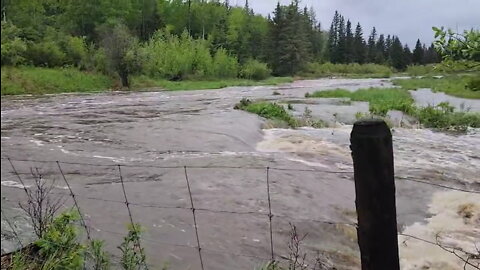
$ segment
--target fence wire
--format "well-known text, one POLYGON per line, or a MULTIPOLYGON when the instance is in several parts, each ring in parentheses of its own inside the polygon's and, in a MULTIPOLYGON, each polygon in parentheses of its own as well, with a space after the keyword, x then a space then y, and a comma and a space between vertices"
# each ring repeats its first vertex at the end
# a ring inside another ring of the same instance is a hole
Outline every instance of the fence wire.
MULTIPOLYGON (((196 245, 191 245, 140 237, 137 244, 141 248, 140 240, 154 244, 190 248, 198 252, 200 267, 205 270, 202 253, 221 254, 236 257, 254 258, 273 263, 278 258, 286 258, 280 254, 277 254, 274 249, 274 235, 273 231, 274 218, 280 218, 295 221, 305 221, 330 225, 345 225, 357 228, 357 224, 352 222, 342 222, 336 221, 294 217, 275 213, 272 206, 270 184, 270 174, 271 170, 282 171, 294 171, 353 175, 353 171, 339 171, 312 169, 306 169, 258 166, 220 166, 216 165, 202 166, 168 166, 146 165, 112 164, 100 164, 77 162, 69 162, 23 159, 13 159, 1 157, 2 160, 7 160, 11 167, 11 172, 18 180, 27 197, 31 199, 32 195, 21 175, 28 174, 19 172, 13 162, 28 162, 56 164, 58 171, 67 186, 68 192, 50 192, 54 194, 72 196, 74 206, 80 215, 80 225, 86 233, 88 241, 92 241, 91 231, 101 232, 118 236, 125 236, 125 232, 119 232, 96 227, 87 221, 79 206, 78 200, 91 200, 100 202, 120 204, 125 205, 129 218, 134 230, 136 224, 130 205, 143 208, 169 209, 192 212, 193 224, 196 245), (192 190, 188 174, 188 169, 230 169, 263 170, 266 174, 266 198, 269 212, 249 211, 239 211, 224 209, 215 209, 196 207, 192 194, 192 190), (197 215, 202 212, 207 213, 232 215, 265 217, 268 224, 269 245, 270 257, 262 256, 202 247, 197 224, 197 215), (130 182, 139 182, 125 180, 122 174, 122 167, 139 168, 174 169, 183 169, 190 203, 190 207, 136 202, 129 200, 125 183, 130 182), (78 194, 74 192, 62 168, 61 164, 74 165, 117 168, 119 181, 109 183, 120 183, 123 193, 124 201, 108 199, 78 194)), ((421 179, 411 177, 405 178, 397 177, 397 181, 409 181, 447 189, 470 193, 480 193, 480 191, 427 182, 421 179)), ((25 248, 14 226, 2 209, 2 217, 10 228, 21 248, 25 248)), ((421 238, 417 236, 399 233, 399 235, 434 245, 439 245, 430 240, 421 238)), ((143 261, 145 268, 154 267, 145 261, 143 261)), ((6 188, 13 188, 18 189, 18 187, 2 186, 6 188)))

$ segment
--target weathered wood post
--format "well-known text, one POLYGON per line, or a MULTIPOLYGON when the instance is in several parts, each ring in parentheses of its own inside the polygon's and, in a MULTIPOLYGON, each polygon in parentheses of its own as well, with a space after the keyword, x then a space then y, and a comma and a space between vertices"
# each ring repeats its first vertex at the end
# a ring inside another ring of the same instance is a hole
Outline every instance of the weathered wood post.
POLYGON ((356 208, 358 219, 358 225, 357 234, 361 257, 362 270, 378 270, 382 269, 399 270, 399 263, 397 229, 395 198, 394 167, 393 157, 392 138, 390 130, 384 121, 372 119, 357 121, 354 125, 350 138, 353 162, 356 198, 356 208))

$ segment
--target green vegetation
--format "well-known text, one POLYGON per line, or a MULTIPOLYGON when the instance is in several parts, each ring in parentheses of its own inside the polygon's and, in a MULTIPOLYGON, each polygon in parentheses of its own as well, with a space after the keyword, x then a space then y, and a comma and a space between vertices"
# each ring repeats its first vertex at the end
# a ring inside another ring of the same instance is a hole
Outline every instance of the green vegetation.
POLYGON ((385 116, 389 110, 397 110, 409 113, 413 105, 413 100, 407 91, 393 88, 370 88, 368 89, 361 89, 353 92, 343 89, 339 89, 323 91, 317 91, 312 94, 307 93, 305 97, 328 98, 348 98, 353 101, 364 101, 369 102, 369 111, 376 115, 385 116))
MULTIPOLYGON (((261 101, 253 102, 248 99, 243 98, 239 103, 235 105, 234 109, 238 109, 246 111, 252 113, 256 114, 264 118, 269 119, 276 122, 275 126, 284 126, 283 123, 285 123, 288 127, 293 128, 305 126, 308 126, 316 128, 324 127, 326 124, 319 120, 314 120, 311 115, 311 111, 306 107, 304 113, 301 118, 296 118, 292 116, 287 112, 283 106, 276 103, 261 101)), ((288 108, 289 110, 294 109, 289 106, 288 108)))
MULTIPOLYGON (((443 129, 464 130, 470 127, 476 128, 480 127, 480 113, 455 112, 453 107, 449 106, 448 103, 442 103, 436 106, 420 107, 415 106, 413 100, 407 90, 402 89, 388 88, 384 89, 380 88, 371 88, 369 89, 362 89, 352 92, 343 89, 339 89, 323 91, 317 91, 312 94, 307 93, 305 97, 326 98, 348 98, 354 101, 364 101, 369 102, 369 110, 371 114, 384 117, 391 110, 399 110, 418 119, 421 124, 426 127, 443 129)), ((363 114, 357 114, 356 117, 363 117, 363 114)))
MULTIPOLYGON (((56 270, 65 269, 83 269, 86 264, 96 270, 106 270, 111 269, 110 257, 104 250, 102 241, 96 240, 91 241, 87 244, 83 244, 78 241, 80 237, 78 228, 78 223, 80 219, 78 212, 72 210, 63 213, 54 219, 51 223, 47 224, 47 229, 41 238, 32 244, 12 254, 11 261, 7 268, 17 270, 42 269, 56 270)), ((141 230, 140 225, 136 224, 133 226, 129 226, 127 233, 119 247, 122 253, 121 260, 121 265, 124 270, 144 269, 145 261, 145 256, 143 248, 139 248, 138 243, 141 236, 141 230)))
POLYGON ((317 77, 336 76, 359 77, 382 78, 390 77, 392 73, 392 68, 385 65, 375 64, 360 64, 356 63, 344 64, 338 64, 326 63, 322 64, 318 63, 309 63, 306 67, 304 72, 300 73, 301 76, 308 77, 317 77))
POLYGON ((212 80, 198 80, 176 81, 171 81, 163 79, 153 79, 146 76, 138 76, 132 78, 132 88, 138 89, 145 88, 155 87, 159 87, 163 89, 175 91, 176 90, 192 90, 211 89, 215 89, 227 87, 232 86, 244 86, 267 85, 275 85, 294 81, 292 77, 273 77, 263 80, 256 81, 252 80, 242 79, 234 79, 212 80))
POLYGON ((441 78, 427 77, 421 78, 403 79, 399 79, 393 80, 393 84, 400 86, 406 90, 415 90, 421 88, 429 88, 436 92, 443 92, 450 95, 459 97, 466 98, 480 99, 480 91, 476 90, 478 86, 478 76, 480 76, 480 73, 470 75, 447 75, 441 78))
MULTIPOLYGON (((60 81, 48 79, 24 79, 20 82, 1 80, 8 84, 2 88, 2 94, 14 94, 29 93, 34 94, 79 91, 95 91, 109 88, 113 85, 127 87, 138 85, 138 77, 144 76, 153 81, 216 81, 241 79, 264 80, 272 76, 293 76, 304 73, 308 76, 349 75, 355 77, 385 77, 391 75, 389 65, 401 70, 397 61, 408 66, 410 54, 395 37, 377 36, 374 28, 367 42, 363 38, 363 33, 359 22, 353 34, 351 22, 336 12, 330 33, 322 31, 313 9, 302 8, 297 0, 285 5, 279 3, 270 17, 255 14, 246 1, 244 7, 230 6, 228 1, 206 1, 126 0, 119 3, 109 0, 61 1, 40 1, 18 0, 14 1, 2 1, 1 26, 1 55, 2 75, 10 67, 28 66, 57 69, 61 68, 76 69, 90 75, 102 74, 108 77, 110 82, 102 84, 85 79, 72 80, 73 86, 64 85, 60 75, 60 81), (374 63, 386 66, 352 64, 374 63), (327 62, 344 65, 321 64, 327 62)), ((422 63, 436 62, 431 59, 422 59, 422 63)))
POLYGON ((1 95, 34 94, 56 93, 73 92, 94 92, 112 88, 113 86, 113 80, 107 76, 101 74, 82 72, 73 68, 58 68, 54 69, 37 67, 20 67, 16 68, 10 67, 3 67, 1 74, 1 95))

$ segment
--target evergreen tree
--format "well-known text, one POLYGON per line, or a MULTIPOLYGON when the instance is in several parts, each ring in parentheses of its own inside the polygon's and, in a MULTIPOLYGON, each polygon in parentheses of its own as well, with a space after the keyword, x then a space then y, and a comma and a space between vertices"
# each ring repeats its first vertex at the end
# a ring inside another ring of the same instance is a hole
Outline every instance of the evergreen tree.
POLYGON ((334 63, 345 63, 346 45, 346 30, 345 21, 343 16, 339 16, 338 27, 338 43, 336 51, 335 59, 334 63))
POLYGON ((358 22, 355 31, 354 39, 353 44, 353 54, 354 62, 356 62, 361 64, 365 62, 366 51, 365 44, 363 37, 362 27, 361 26, 358 22))
POLYGON ((345 52, 345 62, 347 63, 351 63, 355 61, 354 56, 354 38, 352 30, 352 28, 350 20, 347 20, 346 29, 346 33, 345 52))
POLYGON ((435 48, 433 43, 432 43, 424 54, 423 63, 426 64, 439 63, 441 60, 441 58, 435 48))
POLYGON ((403 52, 403 59, 405 67, 412 64, 412 53, 408 45, 406 44, 405 44, 403 52))
POLYGON ((390 61, 390 56, 392 41, 392 39, 390 35, 387 35, 387 37, 385 41, 385 47, 384 56, 387 61, 390 61))
POLYGON ((383 34, 381 34, 378 39, 377 43, 376 44, 376 53, 375 60, 374 62, 378 64, 384 64, 385 62, 385 51, 386 49, 385 38, 383 34))
POLYGON ((419 65, 424 64, 424 49, 419 39, 418 38, 413 52, 412 59, 412 63, 416 65, 419 65))
POLYGON ((328 50, 329 58, 332 63, 334 63, 337 61, 338 39, 338 29, 340 16, 338 12, 339 11, 335 11, 334 17, 331 24, 329 32, 328 45, 328 50))
POLYGON ((398 70, 404 70, 407 66, 405 57, 404 56, 404 49, 398 37, 394 36, 393 35, 390 51, 390 57, 391 65, 398 70))
POLYGON ((375 27, 373 27, 372 31, 368 39, 367 48, 367 62, 371 63, 375 62, 376 52, 376 46, 375 48, 376 42, 376 35, 377 35, 375 27))

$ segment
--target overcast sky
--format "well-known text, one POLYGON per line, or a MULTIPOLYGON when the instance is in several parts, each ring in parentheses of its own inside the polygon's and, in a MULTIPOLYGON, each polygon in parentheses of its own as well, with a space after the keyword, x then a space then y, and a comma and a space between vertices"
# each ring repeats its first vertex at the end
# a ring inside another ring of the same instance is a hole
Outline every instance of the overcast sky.
MULTIPOLYGON (((402 42, 406 42, 413 47, 418 37, 422 42, 429 43, 433 41, 433 33, 431 29, 432 26, 443 26, 462 31, 463 29, 480 28, 480 0, 301 0, 301 6, 312 6, 316 12, 317 18, 322 24, 322 29, 328 29, 332 20, 335 10, 337 10, 346 18, 352 20, 352 25, 356 25, 356 22, 360 22, 364 31, 364 37, 368 37, 373 26, 377 28, 377 33, 392 34, 399 36, 402 42)), ((265 15, 272 12, 276 6, 277 0, 249 0, 249 3, 256 13, 260 13, 265 15)), ((230 4, 244 5, 245 0, 230 0, 230 4)), ((283 4, 287 4, 291 0, 279 0, 283 4)))

